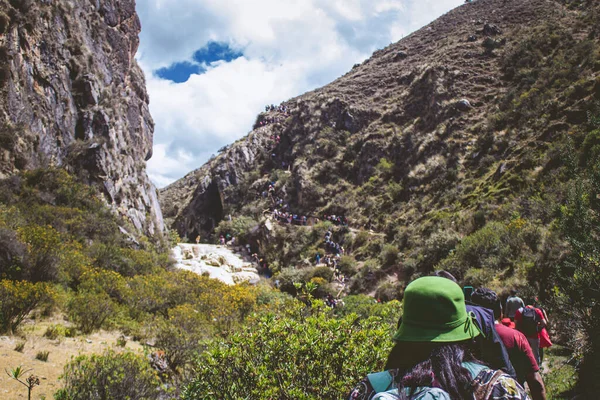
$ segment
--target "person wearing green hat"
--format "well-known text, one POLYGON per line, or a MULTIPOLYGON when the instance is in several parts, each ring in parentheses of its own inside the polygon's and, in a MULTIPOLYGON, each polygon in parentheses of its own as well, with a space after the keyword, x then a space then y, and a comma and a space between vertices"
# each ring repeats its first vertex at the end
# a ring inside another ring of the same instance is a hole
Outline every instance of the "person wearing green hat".
POLYGON ((388 399, 435 400, 483 400, 499 398, 507 400, 522 400, 529 399, 524 389, 511 377, 502 371, 489 369, 478 359, 480 348, 478 341, 483 336, 476 325, 474 315, 467 312, 463 292, 460 286, 448 279, 440 277, 422 277, 410 283, 405 290, 402 321, 393 338, 396 342, 393 352, 393 369, 369 375, 359 383, 349 395, 348 400, 384 400, 388 399))

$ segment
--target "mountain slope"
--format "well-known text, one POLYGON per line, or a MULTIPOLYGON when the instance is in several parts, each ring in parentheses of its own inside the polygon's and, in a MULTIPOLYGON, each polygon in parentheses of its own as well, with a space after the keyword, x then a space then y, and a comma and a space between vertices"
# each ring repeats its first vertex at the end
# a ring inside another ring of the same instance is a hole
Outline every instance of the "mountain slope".
POLYGON ((144 77, 134 58, 139 42, 140 24, 133 0, 120 1, 104 0, 91 3, 85 0, 49 2, 22 0, 1 0, 0 6, 0 177, 6 177, 20 170, 57 165, 76 173, 85 181, 97 186, 113 209, 132 222, 138 230, 153 233, 164 229, 155 189, 145 173, 145 161, 152 156, 152 139, 154 124, 150 115, 144 77))
POLYGON ((550 142, 560 141, 569 128, 584 121, 586 111, 583 102, 593 95, 598 69, 597 52, 570 54, 570 74, 579 78, 577 89, 568 78, 541 94, 537 77, 515 76, 511 57, 517 57, 528 39, 556 35, 561 45, 548 43, 538 60, 533 53, 530 61, 539 65, 525 65, 523 69, 550 69, 553 55, 564 57, 569 46, 581 45, 592 32, 592 27, 577 23, 592 9, 571 11, 555 0, 502 1, 480 0, 459 7, 401 41, 374 53, 371 58, 331 84, 284 103, 293 111, 282 124, 259 127, 202 167, 161 191, 162 210, 180 234, 189 236, 208 231, 226 214, 239 212, 267 187, 264 177, 283 165, 290 168, 291 174, 282 188, 291 209, 306 214, 330 213, 349 216, 354 226, 370 226, 377 230, 389 230, 388 223, 408 226, 422 222, 434 211, 454 212, 502 204, 506 195, 515 195, 535 185, 540 171, 550 162, 545 156, 550 142), (552 108, 552 114, 543 121, 528 121, 530 115, 517 115, 521 110, 534 115, 533 107, 552 108), (270 152, 271 135, 281 135, 281 142, 270 152), (568 97, 562 94, 564 90, 575 91, 568 97))

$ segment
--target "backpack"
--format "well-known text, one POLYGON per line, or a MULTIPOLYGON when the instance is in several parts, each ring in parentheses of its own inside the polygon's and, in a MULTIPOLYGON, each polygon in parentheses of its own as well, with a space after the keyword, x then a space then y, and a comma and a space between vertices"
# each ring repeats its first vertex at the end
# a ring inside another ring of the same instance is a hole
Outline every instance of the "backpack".
MULTIPOLYGON (((470 373, 474 380, 475 388, 474 393, 474 399, 489 399, 497 381, 504 373, 500 370, 492 371, 483 365, 471 362, 463 362, 462 364, 470 373)), ((376 400, 391 400, 397 398, 398 390, 394 388, 394 377, 389 370, 377 373, 369 374, 367 377, 376 395, 371 399, 376 400)), ((435 387, 419 387, 410 398, 412 400, 451 400, 449 394, 441 388, 435 387)), ((408 389, 405 389, 405 393, 409 395, 408 389)))
POLYGON ((521 319, 519 326, 519 330, 524 333, 526 337, 537 337, 538 331, 539 316, 538 315, 535 308, 531 308, 525 307, 522 312, 521 319))

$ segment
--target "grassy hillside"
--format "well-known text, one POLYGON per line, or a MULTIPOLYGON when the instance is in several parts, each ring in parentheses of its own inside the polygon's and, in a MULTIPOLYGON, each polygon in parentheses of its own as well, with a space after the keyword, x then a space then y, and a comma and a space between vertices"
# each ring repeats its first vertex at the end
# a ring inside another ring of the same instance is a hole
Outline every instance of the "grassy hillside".
POLYGON ((346 293, 368 293, 384 300, 401 297, 406 282, 440 268, 450 271, 464 284, 490 287, 506 297, 510 288, 517 288, 531 302, 535 296, 553 314, 555 340, 568 346, 591 375, 582 374, 583 387, 594 388, 596 364, 585 365, 595 358, 596 314, 597 235, 596 230, 598 138, 600 115, 600 37, 597 2, 532 0, 510 1, 479 0, 463 5, 406 38, 374 53, 372 57, 329 85, 283 103, 290 112, 271 111, 259 114, 254 130, 202 167, 160 192, 167 221, 183 236, 217 238, 220 234, 233 233, 242 244, 249 242, 266 261, 283 289, 295 294, 294 282, 317 283, 324 294, 335 293, 333 276, 315 265, 315 253, 328 253, 323 236, 328 229, 346 251, 339 264, 350 278, 346 293), (293 214, 309 216, 308 227, 275 222, 269 213, 286 207, 293 214), (348 226, 333 225, 322 217, 332 214, 348 218, 348 226))

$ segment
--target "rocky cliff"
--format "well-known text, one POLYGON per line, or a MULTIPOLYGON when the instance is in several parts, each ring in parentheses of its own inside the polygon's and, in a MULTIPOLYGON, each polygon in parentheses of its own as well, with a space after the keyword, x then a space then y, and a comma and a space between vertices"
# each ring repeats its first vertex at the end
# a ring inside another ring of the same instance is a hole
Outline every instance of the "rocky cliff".
POLYGON ((0 0, 0 176, 7 176, 18 170, 52 165, 64 167, 80 176, 84 181, 98 186, 108 204, 134 224, 136 228, 152 234, 163 229, 162 217, 155 189, 146 174, 145 163, 152 155, 153 123, 149 110, 144 76, 134 58, 139 42, 140 22, 136 13, 134 0, 57 1, 45 0, 0 0))
MULTIPOLYGON (((271 181, 276 183, 276 192, 295 213, 318 215, 324 213, 349 216, 354 227, 368 227, 387 233, 389 241, 398 237, 398 229, 407 227, 425 237, 440 228, 448 215, 457 220, 484 208, 487 214, 506 202, 506 198, 545 185, 557 185, 552 170, 561 164, 556 148, 576 126, 583 124, 599 91, 596 11, 591 7, 565 7, 569 2, 545 0, 479 0, 463 5, 395 44, 375 52, 373 56, 327 86, 286 102, 289 113, 270 112, 259 115, 254 131, 196 171, 161 191, 161 201, 169 224, 188 237, 199 232, 208 232, 225 214, 260 214, 261 207, 272 205, 261 195, 271 181), (264 125, 259 121, 278 121, 264 125)), ((402 249, 407 241, 398 239, 402 249)))

